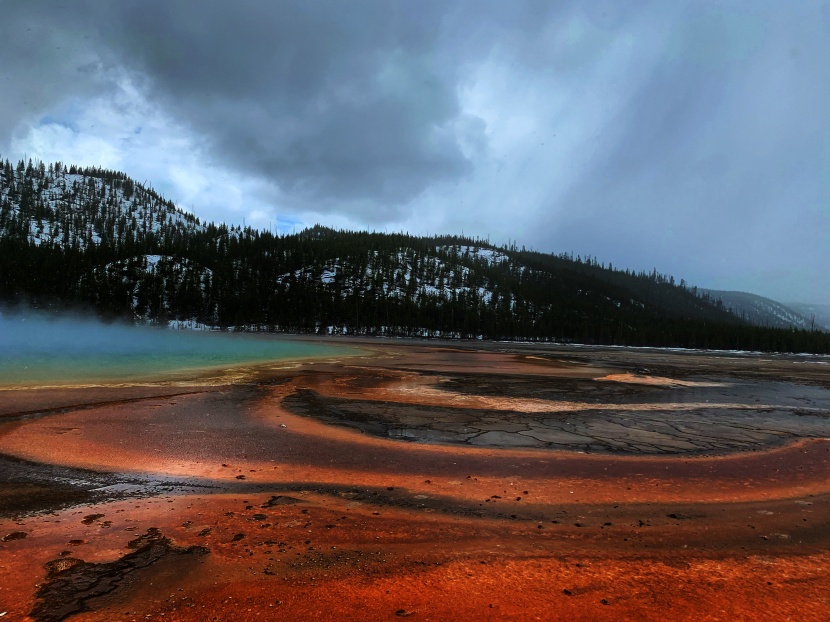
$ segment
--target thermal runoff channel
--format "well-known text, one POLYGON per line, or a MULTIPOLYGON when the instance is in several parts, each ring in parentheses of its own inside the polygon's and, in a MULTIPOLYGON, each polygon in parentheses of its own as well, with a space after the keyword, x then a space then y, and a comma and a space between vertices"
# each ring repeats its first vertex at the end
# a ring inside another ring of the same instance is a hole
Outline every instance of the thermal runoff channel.
POLYGON ((161 328, 130 326, 119 323, 104 323, 91 318, 67 316, 55 317, 33 314, 1 314, 0 319, 0 386, 63 384, 152 378, 176 373, 269 362, 344 355, 349 349, 264 336, 194 331, 180 331, 161 328))

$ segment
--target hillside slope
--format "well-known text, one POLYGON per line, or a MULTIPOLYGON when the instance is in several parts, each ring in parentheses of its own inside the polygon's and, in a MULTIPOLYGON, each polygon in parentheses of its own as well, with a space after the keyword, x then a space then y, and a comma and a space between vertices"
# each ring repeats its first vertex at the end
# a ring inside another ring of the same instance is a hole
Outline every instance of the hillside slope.
POLYGON ((830 331, 830 305, 813 304, 805 303, 793 303, 791 302, 786 305, 794 310, 807 320, 810 328, 814 327, 826 331, 830 331))
POLYGON ((752 324, 758 326, 785 328, 810 329, 812 324, 809 319, 794 309, 777 301, 750 293, 738 291, 704 290, 713 300, 720 300, 725 308, 729 310, 735 315, 752 324))
POLYGON ((0 184, 0 300, 46 308, 74 306, 140 322, 180 322, 266 330, 329 333, 572 340, 589 343, 770 349, 816 349, 814 336, 807 332, 754 329, 710 297, 655 271, 635 273, 605 267, 593 260, 490 245, 485 241, 456 236, 418 237, 400 234, 337 231, 319 226, 288 236, 200 221, 122 173, 43 164, 4 162, 0 184))

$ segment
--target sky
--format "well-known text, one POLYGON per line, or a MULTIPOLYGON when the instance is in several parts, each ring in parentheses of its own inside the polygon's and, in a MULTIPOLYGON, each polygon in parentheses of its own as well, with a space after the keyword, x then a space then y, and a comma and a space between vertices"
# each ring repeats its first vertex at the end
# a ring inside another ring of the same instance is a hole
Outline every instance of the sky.
POLYGON ((548 252, 590 255, 618 267, 659 271, 702 287, 753 292, 787 302, 830 302, 830 0, 551 1, 451 0, 246 1, 122 0, 0 0, 0 155, 120 169, 201 218, 289 233, 319 223, 337 228, 465 234, 548 252))

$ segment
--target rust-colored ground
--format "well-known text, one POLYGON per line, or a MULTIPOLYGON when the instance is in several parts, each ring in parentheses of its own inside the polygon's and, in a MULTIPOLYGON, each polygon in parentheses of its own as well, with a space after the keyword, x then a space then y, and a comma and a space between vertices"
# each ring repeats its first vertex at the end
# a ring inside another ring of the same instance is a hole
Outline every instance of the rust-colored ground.
POLYGON ((414 620, 830 620, 830 442, 818 434, 827 418, 827 368, 792 360, 604 350, 577 351, 494 346, 479 349, 373 344, 374 355, 333 363, 261 371, 242 384, 30 390, 0 392, 0 447, 7 475, 0 492, 0 606, 1 620, 76 620, 370 620, 409 617, 414 620), (636 429, 639 416, 670 416, 678 437, 667 434, 660 419, 637 431, 659 455, 639 455, 636 444, 619 446, 598 436, 588 453, 499 446, 519 434, 513 420, 528 413, 585 418, 585 430, 561 433, 564 440, 615 428, 596 413, 615 409, 636 429), (748 428, 719 451, 697 450, 714 442, 689 426, 702 410, 735 418, 734 429, 748 428), (415 430, 414 443, 387 438, 402 419, 415 430), (469 443, 466 426, 483 426, 494 442, 469 443), (752 427, 763 420, 764 436, 752 427))

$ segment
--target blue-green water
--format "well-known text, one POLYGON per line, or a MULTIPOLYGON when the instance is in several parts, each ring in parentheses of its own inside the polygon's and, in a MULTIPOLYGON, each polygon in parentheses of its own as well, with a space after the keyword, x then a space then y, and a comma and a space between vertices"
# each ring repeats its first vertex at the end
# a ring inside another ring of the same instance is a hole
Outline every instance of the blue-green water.
POLYGON ((62 385, 105 382, 125 382, 197 375, 201 371, 317 357, 343 356, 358 353, 355 349, 283 339, 274 336, 182 331, 101 323, 96 321, 72 318, 47 318, 40 316, 0 316, 0 386, 62 385))

